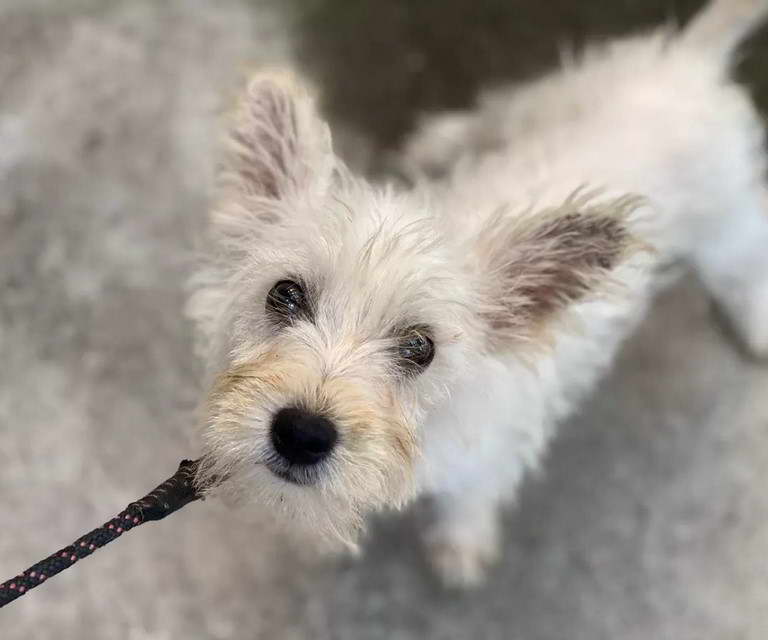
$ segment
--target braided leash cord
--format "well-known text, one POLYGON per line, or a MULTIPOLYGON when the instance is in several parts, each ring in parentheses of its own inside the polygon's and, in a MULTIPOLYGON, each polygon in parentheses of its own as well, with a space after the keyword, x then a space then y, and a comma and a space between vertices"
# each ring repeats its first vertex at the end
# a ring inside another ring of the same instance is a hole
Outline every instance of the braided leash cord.
POLYGON ((60 550, 32 566, 21 574, 0 584, 0 608, 72 565, 79 560, 87 557, 100 548, 119 537, 124 533, 146 522, 160 520, 188 504, 201 498, 200 490, 194 485, 193 480, 200 461, 183 460, 175 474, 141 499, 131 503, 118 515, 103 525, 81 537, 72 544, 60 550))

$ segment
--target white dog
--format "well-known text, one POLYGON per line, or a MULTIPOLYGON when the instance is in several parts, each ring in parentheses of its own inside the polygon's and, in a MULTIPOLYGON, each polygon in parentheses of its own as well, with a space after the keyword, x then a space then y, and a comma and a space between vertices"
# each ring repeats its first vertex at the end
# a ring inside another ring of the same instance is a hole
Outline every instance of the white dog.
POLYGON ((449 584, 476 583, 499 549, 498 506, 513 500, 525 472, 537 466, 558 422, 569 414, 607 368, 622 340, 641 320, 665 266, 683 261, 693 266, 753 354, 768 355, 768 237, 761 124, 744 91, 727 78, 735 46, 768 14, 768 0, 715 0, 681 33, 665 30, 591 50, 579 61, 532 85, 488 94, 474 111, 447 114, 427 121, 406 147, 403 160, 416 178, 412 191, 375 186, 349 172, 333 153, 329 132, 305 92, 284 76, 256 77, 243 98, 232 129, 219 206, 211 217, 216 249, 198 278, 191 309, 203 332, 212 388, 206 410, 206 462, 199 480, 227 477, 218 489, 241 503, 265 504, 315 540, 354 544, 367 511, 404 505, 420 493, 434 496, 438 514, 425 539, 435 567, 449 584))

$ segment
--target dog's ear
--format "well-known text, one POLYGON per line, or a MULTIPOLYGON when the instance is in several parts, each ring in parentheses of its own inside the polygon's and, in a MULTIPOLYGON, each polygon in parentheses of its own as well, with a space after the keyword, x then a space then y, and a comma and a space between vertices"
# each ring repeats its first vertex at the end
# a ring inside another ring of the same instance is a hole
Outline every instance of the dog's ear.
POLYGON ((229 134, 228 153, 222 177, 223 184, 248 197, 279 200, 292 194, 325 189, 333 170, 333 155, 329 128, 317 115, 314 101, 307 90, 288 73, 272 73, 255 76, 250 82, 238 105, 229 134))
POLYGON ((473 255, 481 282, 482 299, 481 312, 488 329, 490 343, 499 348, 540 338, 543 326, 569 305, 585 298, 611 281, 611 271, 641 247, 628 231, 627 216, 640 205, 637 198, 627 197, 594 205, 589 204, 589 198, 575 196, 557 209, 515 216, 500 212, 485 225, 474 241, 473 255))

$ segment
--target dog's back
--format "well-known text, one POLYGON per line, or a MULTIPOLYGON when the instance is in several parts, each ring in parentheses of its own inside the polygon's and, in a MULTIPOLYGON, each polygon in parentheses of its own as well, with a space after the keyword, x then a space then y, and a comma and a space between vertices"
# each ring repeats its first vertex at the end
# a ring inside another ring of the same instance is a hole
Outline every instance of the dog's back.
POLYGON ((560 201, 584 184, 611 193, 635 193, 644 196, 660 215, 643 220, 652 223, 639 231, 664 254, 675 258, 690 251, 691 228, 734 208, 766 170, 761 121, 745 91, 728 78, 735 50, 744 37, 760 25, 768 13, 767 0, 715 0, 681 32, 668 28, 588 48, 583 54, 563 64, 563 69, 524 86, 494 90, 481 96, 477 111, 447 114, 428 121, 406 147, 406 165, 418 173, 442 176, 453 211, 490 211, 504 203, 522 209, 534 202, 560 201))
MULTIPOLYGON (((402 164, 417 178, 424 176, 442 177, 458 169, 461 174, 455 182, 465 183, 467 172, 476 172, 479 161, 502 152, 514 157, 519 165, 558 162, 547 153, 572 156, 598 154, 602 159, 614 154, 639 153, 647 139, 675 141, 675 137, 699 132, 714 143, 729 124, 738 123, 753 130, 759 122, 748 99, 727 80, 736 47, 768 16, 768 0, 714 0, 680 32, 670 26, 645 34, 591 46, 580 54, 564 57, 561 70, 525 85, 494 89, 480 94, 477 109, 450 112, 427 117, 405 145, 402 164)), ((623 166, 612 160, 607 167, 596 166, 593 175, 583 175, 581 180, 605 183, 625 179, 610 174, 623 166)), ((585 174, 589 172, 589 158, 578 158, 585 174)), ((636 190, 649 192, 648 185, 633 185, 636 190)), ((547 179, 551 182, 553 167, 547 167, 547 179)), ((680 140, 681 146, 692 147, 689 140, 680 140)), ((654 165, 659 155, 652 149, 654 165)))

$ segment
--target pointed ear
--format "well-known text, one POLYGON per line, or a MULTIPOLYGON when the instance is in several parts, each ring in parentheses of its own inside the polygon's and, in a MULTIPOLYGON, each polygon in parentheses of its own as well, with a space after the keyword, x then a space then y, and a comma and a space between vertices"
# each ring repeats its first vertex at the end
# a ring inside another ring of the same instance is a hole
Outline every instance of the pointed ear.
POLYGON ((586 298, 611 282, 611 271, 642 247, 628 231, 627 218, 640 204, 639 198, 627 197, 597 204, 590 204, 590 197, 576 195, 557 209, 515 216, 502 212, 489 221, 477 237, 474 254, 481 278, 484 299, 482 312, 489 331, 490 343, 503 348, 521 340, 530 342, 540 336, 543 326, 571 304, 586 298))
POLYGON ((334 159, 329 128, 317 115, 314 101, 306 90, 289 73, 273 73, 255 76, 250 82, 244 96, 240 100, 229 136, 228 156, 223 177, 224 183, 247 196, 277 200, 308 190, 321 190, 326 188, 332 174, 334 159))

